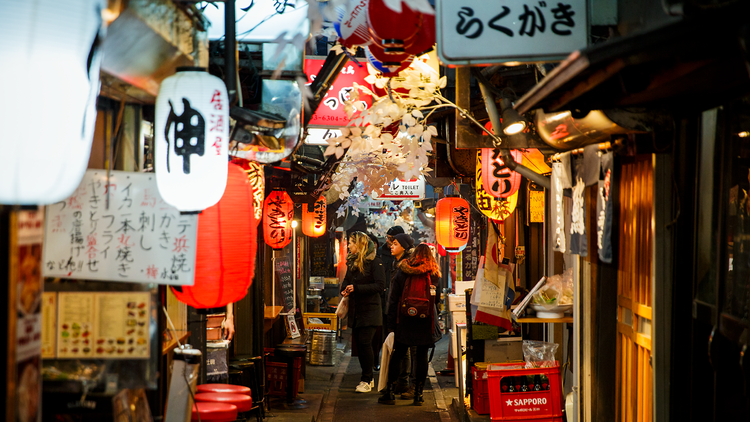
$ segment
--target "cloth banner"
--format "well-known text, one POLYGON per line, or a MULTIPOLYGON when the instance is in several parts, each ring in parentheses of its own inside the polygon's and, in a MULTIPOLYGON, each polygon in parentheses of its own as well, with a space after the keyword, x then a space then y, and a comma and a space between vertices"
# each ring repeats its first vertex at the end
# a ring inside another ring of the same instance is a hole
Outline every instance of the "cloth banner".
POLYGON ((597 233, 598 251, 599 259, 603 262, 608 263, 612 263, 612 228, 613 208, 611 194, 610 196, 613 179, 613 152, 607 152, 601 155, 601 172, 600 179, 598 183, 597 208, 597 233))
POLYGON ((569 225, 571 237, 570 240, 570 253, 582 256, 587 256, 587 245, 585 211, 585 190, 586 184, 584 180, 585 173, 584 160, 584 156, 579 156, 574 159, 573 173, 575 182, 572 191, 572 207, 570 215, 571 220, 569 225))
POLYGON ((564 216, 563 191, 563 184, 562 177, 563 167, 561 162, 553 162, 552 165, 550 194, 552 202, 550 209, 551 217, 551 228, 553 235, 553 250, 564 253, 566 252, 566 242, 564 216))

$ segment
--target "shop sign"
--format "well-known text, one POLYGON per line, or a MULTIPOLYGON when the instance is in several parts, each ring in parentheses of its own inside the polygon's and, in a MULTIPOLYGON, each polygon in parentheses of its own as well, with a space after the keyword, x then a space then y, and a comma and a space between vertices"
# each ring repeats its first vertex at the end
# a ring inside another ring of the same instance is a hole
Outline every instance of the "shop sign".
POLYGON ((173 285, 192 285, 194 280, 196 248, 197 214, 184 215, 161 198, 154 174, 117 171, 110 172, 109 181, 105 170, 88 170, 73 195, 65 200, 46 207, 46 221, 44 234, 43 275, 49 277, 102 280, 117 282, 153 283, 173 285))
POLYGON ((335 129, 323 128, 313 128, 311 127, 307 129, 307 135, 304 141, 306 145, 313 145, 328 146, 328 139, 334 139, 341 136, 341 131, 335 129))
POLYGON ((373 199, 384 199, 400 201, 401 200, 421 200, 425 198, 425 181, 423 176, 419 176, 418 178, 407 181, 398 179, 393 181, 385 188, 386 192, 381 193, 377 190, 373 191, 372 196, 373 199))
MULTIPOLYGON (((367 67, 351 62, 345 65, 313 115, 308 126, 345 126, 349 123, 349 119, 345 111, 345 101, 347 101, 355 83, 369 87, 371 85, 364 80, 369 74, 367 67)), ((323 65, 325 61, 324 59, 305 59, 304 71, 308 76, 308 85, 312 84, 323 65)), ((360 93, 359 99, 368 109, 372 104, 372 97, 360 93)))
POLYGON ((544 222, 545 194, 544 190, 538 191, 529 189, 529 209, 530 217, 529 219, 530 223, 540 223, 544 222))
POLYGON ((455 65, 492 63, 561 61, 572 52, 587 47, 588 31, 587 0, 544 1, 524 0, 436 0, 436 22, 438 54, 442 62, 455 65))

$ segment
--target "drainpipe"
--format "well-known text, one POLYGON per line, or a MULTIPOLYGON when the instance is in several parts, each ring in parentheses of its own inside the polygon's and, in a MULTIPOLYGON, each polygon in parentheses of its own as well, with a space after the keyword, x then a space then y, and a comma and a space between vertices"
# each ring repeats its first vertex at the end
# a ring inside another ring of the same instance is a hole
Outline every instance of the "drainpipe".
MULTIPOLYGON (((551 189, 551 183, 550 178, 541 175, 526 167, 519 163, 515 162, 510 153, 510 149, 502 148, 501 152, 503 163, 511 170, 515 171, 530 180, 547 189, 551 189)), ((489 117, 493 127, 493 132, 502 127, 499 114, 497 108, 494 97, 490 89, 480 81, 478 81, 489 117)))
POLYGON ((226 0, 224 5, 225 11, 225 40, 224 38, 225 47, 224 57, 225 63, 225 82, 227 89, 230 104, 235 105, 238 98, 237 85, 237 68, 236 53, 235 0, 226 0))

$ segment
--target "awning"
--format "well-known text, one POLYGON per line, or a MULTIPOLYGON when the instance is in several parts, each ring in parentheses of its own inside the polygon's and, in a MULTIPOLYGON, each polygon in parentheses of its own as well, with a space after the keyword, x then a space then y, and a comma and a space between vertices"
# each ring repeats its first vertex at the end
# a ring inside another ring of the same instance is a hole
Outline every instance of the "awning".
POLYGON ((750 7, 745 2, 740 6, 688 18, 657 29, 607 41, 573 53, 514 105, 521 114, 539 108, 549 111, 606 109, 628 107, 661 107, 676 110, 702 110, 718 105, 730 98, 741 96, 750 91, 747 51, 743 47, 743 42, 750 45, 750 31, 747 18, 750 7))

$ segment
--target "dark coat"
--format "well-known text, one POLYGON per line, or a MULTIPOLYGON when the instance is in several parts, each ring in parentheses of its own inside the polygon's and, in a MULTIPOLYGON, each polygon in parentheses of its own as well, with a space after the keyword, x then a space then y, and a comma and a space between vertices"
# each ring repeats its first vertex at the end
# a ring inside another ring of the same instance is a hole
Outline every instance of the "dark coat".
POLYGON ((339 290, 344 291, 349 284, 354 285, 354 290, 349 297, 348 326, 352 327, 379 326, 383 325, 383 315, 381 297, 384 291, 386 281, 384 268, 381 259, 373 254, 371 260, 366 259, 364 265, 364 272, 360 272, 359 268, 355 265, 348 267, 346 275, 339 290))
MULTIPOLYGON (((392 282, 389 301, 388 328, 389 331, 395 331, 395 341, 409 346, 422 345, 431 345, 435 342, 433 341, 434 327, 434 321, 429 318, 420 319, 416 318, 408 318, 404 317, 398 318, 398 306, 408 277, 412 275, 423 275, 428 273, 428 270, 422 266, 413 267, 409 260, 402 260, 399 265, 399 268, 392 282)), ((438 275, 434 273, 430 275, 431 284, 437 287, 439 279, 438 275)), ((433 318, 437 316, 436 309, 433 309, 433 318)))
POLYGON ((386 291, 386 297, 387 297, 384 309, 387 316, 390 308, 389 304, 390 302, 390 296, 392 289, 393 282, 395 278, 398 273, 398 265, 403 261, 409 258, 414 251, 414 248, 409 248, 411 249, 405 250, 401 257, 397 260, 395 256, 391 255, 391 266, 390 271, 386 272, 391 275, 388 279, 388 283, 386 291))

